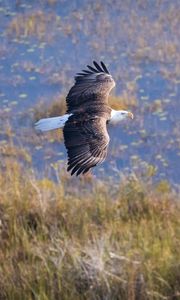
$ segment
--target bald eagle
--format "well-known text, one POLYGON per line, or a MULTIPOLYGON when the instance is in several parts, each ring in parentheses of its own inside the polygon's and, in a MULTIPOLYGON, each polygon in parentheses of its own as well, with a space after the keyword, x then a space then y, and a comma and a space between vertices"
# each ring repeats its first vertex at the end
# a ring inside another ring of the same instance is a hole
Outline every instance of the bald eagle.
POLYGON ((36 130, 46 131, 59 128, 63 128, 64 140, 68 156, 68 166, 67 171, 71 171, 71 175, 75 174, 77 175, 84 174, 97 165, 105 160, 110 139, 107 130, 107 123, 116 123, 127 118, 133 118, 133 113, 123 110, 116 111, 108 105, 108 97, 111 90, 115 85, 115 82, 112 77, 107 68, 103 62, 98 63, 94 61, 92 66, 87 65, 88 69, 83 71, 75 76, 75 83, 70 90, 66 98, 67 108, 66 115, 44 119, 40 119, 35 125, 36 130))

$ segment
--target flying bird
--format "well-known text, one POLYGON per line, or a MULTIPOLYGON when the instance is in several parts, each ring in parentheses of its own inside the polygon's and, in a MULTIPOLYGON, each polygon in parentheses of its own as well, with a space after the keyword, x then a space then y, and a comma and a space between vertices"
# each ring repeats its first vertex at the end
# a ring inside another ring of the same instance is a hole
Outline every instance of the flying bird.
POLYGON ((71 175, 75 174, 78 175, 87 173, 89 170, 105 160, 110 139, 107 130, 107 125, 110 123, 117 123, 122 120, 128 118, 133 118, 133 113, 123 110, 118 111, 111 108, 108 104, 108 97, 110 92, 115 85, 115 82, 112 77, 107 68, 103 62, 98 63, 94 61, 92 66, 87 65, 87 71, 86 69, 76 75, 74 84, 70 90, 66 98, 67 107, 67 111, 65 115, 51 118, 41 119, 35 123, 36 130, 47 131, 59 128, 63 128, 64 140, 68 156, 68 164, 67 171, 71 171, 71 175))

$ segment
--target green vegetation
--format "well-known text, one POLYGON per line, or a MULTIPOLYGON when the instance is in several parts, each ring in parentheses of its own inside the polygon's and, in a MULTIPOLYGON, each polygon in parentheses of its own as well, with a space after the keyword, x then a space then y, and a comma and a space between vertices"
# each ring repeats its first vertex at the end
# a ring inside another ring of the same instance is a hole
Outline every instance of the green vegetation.
POLYGON ((26 169, 15 159, 6 158, 0 174, 0 261, 0 299, 69 299, 164 299, 179 299, 180 293, 179 285, 180 279, 180 242, 179 238, 180 218, 180 211, 178 195, 172 190, 167 182, 161 182, 155 186, 134 177, 123 179, 119 185, 112 184, 110 180, 104 181, 94 180, 90 178, 72 179, 61 171, 60 183, 56 183, 47 178, 37 179, 32 168, 26 169))

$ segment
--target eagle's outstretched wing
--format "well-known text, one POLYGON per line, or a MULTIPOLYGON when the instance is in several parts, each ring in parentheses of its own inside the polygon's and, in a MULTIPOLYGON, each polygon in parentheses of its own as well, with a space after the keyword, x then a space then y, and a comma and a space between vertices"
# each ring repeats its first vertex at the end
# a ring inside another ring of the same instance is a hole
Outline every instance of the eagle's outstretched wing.
POLYGON ((94 106, 94 109, 98 105, 108 105, 108 98, 110 90, 116 85, 112 77, 109 73, 104 63, 98 64, 94 61, 94 66, 92 67, 88 65, 88 70, 84 70, 75 77, 75 84, 70 90, 68 94, 66 99, 67 105, 67 113, 70 113, 78 111, 84 111, 87 107, 94 106))
POLYGON ((109 136, 107 132, 106 124, 111 115, 111 109, 108 105, 108 98, 110 90, 116 85, 103 62, 99 65, 94 61, 94 67, 87 66, 89 70, 84 70, 75 77, 75 84, 70 90, 66 98, 67 106, 67 114, 71 114, 66 122, 63 130, 65 145, 67 149, 68 157, 68 171, 71 171, 71 175, 75 173, 77 175, 88 172, 88 170, 104 160, 106 158, 108 143, 109 145, 109 136))
POLYGON ((107 149, 109 142, 109 136, 107 132, 106 125, 106 119, 104 118, 94 116, 88 117, 86 114, 80 113, 79 116, 73 115, 70 117, 66 123, 63 131, 64 135, 65 147, 66 145, 68 156, 68 171, 72 170, 70 171, 72 176, 75 172, 77 176, 85 173, 91 168, 95 166, 106 158, 107 153, 107 149))

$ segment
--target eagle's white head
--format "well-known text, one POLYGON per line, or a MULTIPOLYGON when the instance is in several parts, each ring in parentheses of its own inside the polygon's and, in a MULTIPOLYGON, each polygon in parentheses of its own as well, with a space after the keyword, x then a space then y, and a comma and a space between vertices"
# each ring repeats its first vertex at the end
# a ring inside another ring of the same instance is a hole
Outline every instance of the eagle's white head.
POLYGON ((111 113, 111 117, 110 122, 113 124, 115 124, 125 119, 129 118, 133 119, 133 114, 130 112, 123 110, 117 110, 119 111, 112 109, 111 113))

